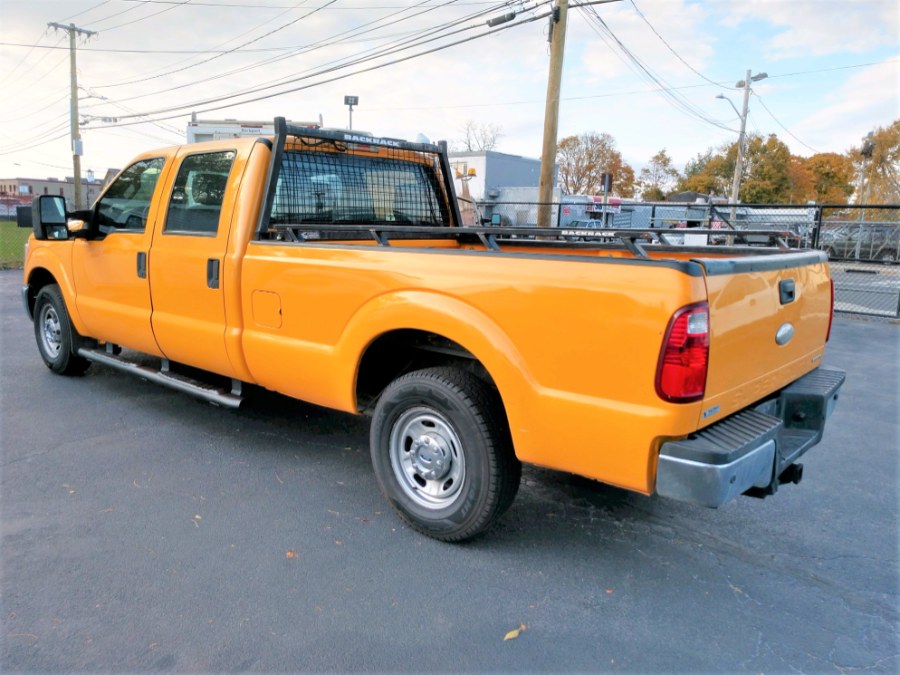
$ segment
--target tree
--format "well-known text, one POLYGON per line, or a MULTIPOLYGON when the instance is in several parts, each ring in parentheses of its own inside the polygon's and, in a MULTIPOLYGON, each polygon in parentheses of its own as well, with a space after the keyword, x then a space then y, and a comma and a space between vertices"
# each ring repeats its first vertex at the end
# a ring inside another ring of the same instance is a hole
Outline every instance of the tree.
MULTIPOLYGON (((871 158, 866 162, 865 189, 865 198, 857 193, 854 200, 858 203, 877 204, 900 203, 900 118, 888 126, 876 129, 872 137, 873 147, 871 158)), ((849 155, 855 166, 855 175, 859 177, 862 166, 861 147, 855 147, 850 150, 849 155)))
POLYGON ((633 168, 625 162, 620 152, 616 149, 615 140, 607 133, 599 134, 593 132, 564 138, 558 143, 557 160, 559 167, 559 185, 564 194, 602 194, 602 173, 611 173, 614 179, 613 191, 624 198, 634 196, 635 177, 633 168))
POLYGON ((495 150, 497 146, 499 139, 502 135, 502 129, 499 125, 493 124, 479 124, 472 120, 468 120, 464 124, 461 129, 463 137, 453 144, 461 151, 468 152, 483 152, 495 150))
MULTIPOLYGON (((740 201, 747 203, 784 203, 789 199, 791 191, 790 169, 791 165, 791 155, 786 145, 773 134, 766 137, 756 134, 751 134, 746 138, 741 185, 738 197, 740 201)), ((730 198, 734 172, 737 158, 737 141, 701 153, 687 164, 684 177, 679 183, 679 190, 719 195, 730 198)))
POLYGON ((724 145, 717 149, 710 148, 699 154, 693 159, 687 162, 683 177, 679 180, 677 188, 678 192, 693 192, 725 196, 729 194, 734 167, 734 160, 729 164, 726 155, 729 145, 724 145))
POLYGON ((845 204, 854 190, 853 184, 854 170, 853 163, 847 156, 834 153, 819 153, 807 158, 792 156, 789 169, 789 202, 794 203, 803 203, 811 200, 821 204, 845 204))
MULTIPOLYGON (((788 147, 773 134, 765 138, 756 134, 750 134, 744 159, 744 177, 740 188, 739 197, 742 202, 751 203, 784 203, 789 200, 790 192, 789 170, 791 155, 788 147)), ((734 145, 734 154, 736 162, 736 144, 734 145)))
POLYGON ((641 199, 645 201, 661 201, 674 187, 680 178, 680 174, 672 164, 671 158, 663 148, 653 156, 648 165, 641 169, 637 185, 640 189, 641 199))

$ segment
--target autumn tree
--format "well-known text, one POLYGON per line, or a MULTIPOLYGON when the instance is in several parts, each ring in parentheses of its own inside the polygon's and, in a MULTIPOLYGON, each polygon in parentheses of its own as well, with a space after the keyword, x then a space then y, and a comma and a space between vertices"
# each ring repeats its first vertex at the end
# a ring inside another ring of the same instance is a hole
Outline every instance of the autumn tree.
POLYGON ((454 149, 464 152, 483 152, 495 150, 497 146, 499 139, 502 135, 502 129, 499 125, 493 124, 480 124, 472 120, 467 120, 461 128, 462 136, 458 141, 454 142, 454 149))
POLYGON ((808 201, 814 201, 821 204, 845 204, 853 191, 854 166, 849 157, 835 153, 818 153, 808 158, 792 156, 789 169, 789 202, 794 203, 804 203, 808 201))
POLYGON ((641 199, 645 201, 660 201, 664 199, 666 194, 670 193, 677 183, 680 177, 678 170, 672 165, 672 161, 666 150, 662 149, 653 156, 648 165, 641 169, 637 185, 640 191, 641 199))
MULTIPOLYGON (((751 134, 746 137, 741 183, 738 200, 747 203, 784 203, 790 198, 791 186, 790 176, 791 158, 789 148, 773 134, 766 137, 757 134, 751 134)), ((684 176, 677 186, 679 190, 719 195, 730 198, 737 156, 737 141, 701 153, 686 165, 684 176)))
MULTIPOLYGON (((868 204, 893 204, 900 203, 900 118, 888 126, 876 129, 871 139, 873 143, 872 156, 866 163, 865 181, 866 185, 864 201, 868 204)), ((849 155, 855 166, 855 175, 859 176, 862 166, 861 147, 851 148, 849 155)), ((863 198, 857 194, 854 201, 862 202, 863 198)))
POLYGON ((726 155, 729 146, 725 145, 716 149, 710 148, 688 161, 685 167, 684 173, 678 183, 677 190, 681 192, 695 192, 703 194, 724 195, 729 195, 734 168, 733 160, 729 165, 726 155))
POLYGON ((814 181, 812 175, 807 167, 806 158, 798 156, 792 156, 788 168, 789 190, 789 203, 804 203, 815 198, 811 196, 815 193, 814 181))
POLYGON ((602 194, 602 173, 609 173, 613 175, 614 181, 613 191, 624 198, 634 196, 635 176, 633 168, 625 162, 621 154, 616 148, 615 141, 612 136, 606 133, 599 134, 593 132, 564 138, 559 142, 557 152, 557 162, 559 166, 559 185, 564 194, 602 194))
MULTIPOLYGON (((752 133, 748 138, 747 146, 744 156, 744 164, 743 179, 740 187, 739 198, 741 202, 762 204, 783 203, 789 201, 790 189, 789 171, 791 156, 788 147, 773 134, 766 137, 752 133)), ((736 143, 733 152, 736 163, 736 143)), ((729 148, 729 155, 733 151, 729 148)))

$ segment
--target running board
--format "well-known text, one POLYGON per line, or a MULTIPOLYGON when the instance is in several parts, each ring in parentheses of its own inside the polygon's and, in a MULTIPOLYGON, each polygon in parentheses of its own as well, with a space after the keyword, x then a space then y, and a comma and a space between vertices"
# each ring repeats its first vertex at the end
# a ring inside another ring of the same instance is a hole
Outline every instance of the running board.
POLYGON ((77 352, 79 356, 155 383, 193 395, 214 404, 232 408, 238 408, 243 400, 241 394, 241 381, 232 379, 232 391, 221 389, 209 384, 172 372, 168 368, 168 361, 163 359, 163 370, 158 370, 129 361, 113 353, 109 350, 81 348, 77 352))

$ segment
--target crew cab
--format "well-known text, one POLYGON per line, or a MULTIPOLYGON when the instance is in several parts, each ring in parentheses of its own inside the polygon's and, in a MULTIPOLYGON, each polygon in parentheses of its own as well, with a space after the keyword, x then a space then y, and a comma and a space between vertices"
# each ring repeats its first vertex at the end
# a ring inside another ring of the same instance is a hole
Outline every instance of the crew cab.
POLYGON ((89 211, 67 213, 61 197, 36 197, 22 293, 42 359, 55 374, 82 375, 91 364, 118 369, 225 406, 239 406, 251 384, 336 410, 371 416, 370 446, 375 475, 388 501, 414 529, 443 541, 460 541, 480 534, 497 522, 517 494, 523 462, 569 472, 638 492, 716 508, 745 493, 763 496, 802 476, 798 458, 820 441, 845 375, 822 364, 833 312, 833 290, 826 257, 822 252, 789 250, 776 239, 767 247, 671 245, 654 230, 586 231, 587 241, 570 241, 556 229, 462 226, 445 146, 293 127, 276 117, 274 137, 229 140, 160 149, 140 155, 113 180, 89 211))

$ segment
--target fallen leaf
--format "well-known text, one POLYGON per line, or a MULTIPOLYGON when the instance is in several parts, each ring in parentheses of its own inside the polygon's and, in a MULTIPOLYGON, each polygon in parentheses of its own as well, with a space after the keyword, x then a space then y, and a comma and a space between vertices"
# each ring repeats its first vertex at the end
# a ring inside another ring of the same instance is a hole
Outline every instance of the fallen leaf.
POLYGON ((298 555, 297 551, 293 550, 288 550, 286 553, 286 558, 289 559, 295 559, 299 556, 298 555))
POLYGON ((520 624, 519 627, 506 633, 504 637, 504 641, 507 641, 517 639, 521 633, 527 628, 525 624, 520 624))
POLYGON ((609 594, 613 594, 613 589, 609 588, 611 589, 606 589, 606 593, 609 594))
POLYGON ((336 539, 335 542, 335 544, 339 546, 343 544, 342 540, 338 539, 336 539))

